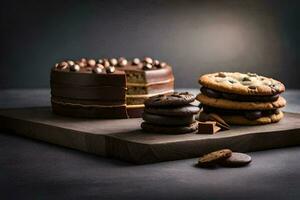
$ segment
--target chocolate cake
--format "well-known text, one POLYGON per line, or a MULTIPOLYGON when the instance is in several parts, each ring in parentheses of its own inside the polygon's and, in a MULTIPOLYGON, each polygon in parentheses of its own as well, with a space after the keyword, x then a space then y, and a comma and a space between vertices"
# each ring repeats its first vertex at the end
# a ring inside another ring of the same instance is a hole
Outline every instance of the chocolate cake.
POLYGON ((144 101, 148 98, 156 95, 172 93, 174 88, 174 79, 171 67, 166 63, 146 57, 142 60, 136 58, 130 61, 122 57, 118 59, 113 58, 109 59, 101 59, 97 60, 91 59, 81 59, 77 61, 64 61, 55 65, 51 70, 51 100, 53 112, 57 114, 78 117, 109 118, 126 118, 141 117, 144 107, 144 101))

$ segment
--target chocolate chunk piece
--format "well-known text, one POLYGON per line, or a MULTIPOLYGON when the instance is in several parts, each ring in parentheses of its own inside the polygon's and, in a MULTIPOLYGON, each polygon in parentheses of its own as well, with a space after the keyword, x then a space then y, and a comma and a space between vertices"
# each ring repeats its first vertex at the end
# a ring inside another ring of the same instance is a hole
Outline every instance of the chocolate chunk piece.
POLYGON ((210 121, 215 121, 217 125, 218 126, 223 130, 229 130, 230 128, 230 126, 218 115, 214 113, 211 113, 201 112, 199 116, 199 120, 203 122, 210 121))
POLYGON ((241 167, 249 164, 252 160, 250 156, 246 154, 242 153, 232 152, 231 156, 226 159, 221 161, 220 164, 221 165, 227 167, 241 167))
POLYGON ((216 166, 217 163, 219 163, 224 160, 230 157, 232 153, 233 152, 229 149, 223 149, 221 150, 215 151, 204 155, 198 159, 198 166, 201 167, 212 167, 216 166))
POLYGON ((221 128, 217 126, 216 122, 214 121, 207 121, 205 122, 198 122, 198 134, 214 134, 221 130, 221 128))
POLYGON ((222 72, 219 72, 217 75, 217 77, 220 77, 225 78, 226 76, 226 74, 222 72))

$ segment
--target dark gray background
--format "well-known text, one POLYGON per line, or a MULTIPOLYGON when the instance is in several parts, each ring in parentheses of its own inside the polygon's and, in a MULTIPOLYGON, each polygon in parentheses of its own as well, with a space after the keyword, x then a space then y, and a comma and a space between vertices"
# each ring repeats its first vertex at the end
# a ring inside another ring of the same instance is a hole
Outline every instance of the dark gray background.
POLYGON ((300 64, 299 56, 300 44, 299 38, 300 32, 299 25, 300 18, 299 1, 269 1, 265 0, 213 1, 188 0, 184 1, 160 1, 156 0, 148 1, 133 0, 121 1, 74 1, 26 1, 6 0, 1 2, 1 49, 0 88, 24 88, 49 87, 49 69, 55 62, 69 58, 74 59, 82 57, 100 57, 125 56, 130 57, 147 55, 167 61, 173 65, 176 78, 176 87, 197 87, 197 77, 201 74, 214 71, 250 71, 259 73, 282 80, 288 88, 300 88, 300 79, 296 71, 300 64))

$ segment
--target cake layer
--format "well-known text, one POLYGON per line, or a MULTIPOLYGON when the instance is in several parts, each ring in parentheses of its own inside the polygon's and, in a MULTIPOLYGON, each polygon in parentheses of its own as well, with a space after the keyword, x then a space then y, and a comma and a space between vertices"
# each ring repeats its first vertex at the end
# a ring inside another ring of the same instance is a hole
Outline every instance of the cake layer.
POLYGON ((163 94, 170 94, 174 92, 174 90, 172 89, 170 90, 157 93, 150 94, 134 95, 126 95, 126 101, 127 105, 133 105, 140 104, 144 104, 144 101, 150 97, 163 94))
POLYGON ((96 86, 92 86, 88 87, 71 85, 63 84, 51 84, 51 93, 53 96, 69 98, 76 99, 90 100, 109 101, 124 101, 125 103, 125 98, 126 88, 121 87, 109 86, 101 86, 103 85, 96 86))
POLYGON ((119 71, 117 70, 113 73, 106 74, 102 73, 98 74, 89 72, 71 72, 52 69, 51 72, 51 76, 50 80, 51 84, 67 85, 82 86, 86 87, 87 86, 107 86, 126 87, 126 79, 125 74, 123 71, 119 71))
POLYGON ((140 105, 127 105, 126 107, 128 116, 131 118, 138 118, 142 117, 142 115, 144 111, 144 105, 142 104, 140 105))
POLYGON ((83 99, 79 99, 67 98, 63 97, 51 96, 51 100, 56 101, 63 103, 77 104, 82 105, 89 105, 102 106, 106 106, 125 105, 125 101, 124 100, 118 101, 119 100, 114 101, 108 100, 110 101, 97 100, 83 99))
POLYGON ((129 105, 129 106, 124 104, 122 105, 95 105, 93 104, 89 105, 85 105, 78 103, 74 103, 59 101, 56 99, 52 97, 51 101, 52 107, 53 112, 57 114, 68 116, 78 117, 97 118, 137 118, 142 116, 144 110, 144 106, 143 104, 139 105, 129 105))
POLYGON ((163 68, 156 69, 150 70, 145 70, 138 65, 132 65, 132 64, 126 66, 122 68, 117 68, 120 70, 124 70, 126 74, 127 82, 128 84, 137 83, 143 83, 149 85, 158 83, 168 81, 168 82, 174 80, 174 78, 172 70, 170 66, 166 66, 163 68))
POLYGON ((126 94, 129 95, 135 95, 150 94, 154 94, 161 93, 167 91, 173 90, 174 86, 174 82, 172 81, 169 82, 161 84, 154 84, 147 86, 137 86, 127 85, 127 89, 126 94))
POLYGON ((54 113, 61 115, 68 116, 76 117, 89 118, 128 118, 126 107, 126 105, 112 106, 101 106, 89 105, 91 106, 86 105, 82 105, 66 103, 51 101, 52 105, 52 109, 54 113))

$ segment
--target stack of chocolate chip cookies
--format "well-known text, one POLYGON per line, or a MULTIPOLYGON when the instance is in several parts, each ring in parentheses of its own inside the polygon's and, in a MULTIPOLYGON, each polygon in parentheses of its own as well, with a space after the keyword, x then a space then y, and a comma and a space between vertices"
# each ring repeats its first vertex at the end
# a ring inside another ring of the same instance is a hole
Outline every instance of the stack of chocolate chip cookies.
POLYGON ((202 85, 201 92, 196 98, 201 104, 203 109, 199 116, 200 120, 206 118, 208 114, 213 113, 219 115, 223 120, 229 124, 246 125, 253 125, 274 123, 280 121, 283 117, 283 113, 279 109, 286 105, 286 101, 280 94, 285 91, 284 85, 279 81, 252 73, 224 72, 217 73, 207 74, 199 77, 199 83, 202 85))
POLYGON ((154 132, 172 134, 180 134, 193 132, 197 130, 198 124, 194 117, 200 112, 199 107, 190 104, 195 100, 195 96, 187 92, 181 93, 175 93, 168 95, 161 95, 155 96, 150 98, 145 101, 145 108, 143 116, 144 121, 141 125, 142 129, 149 132, 154 132))

